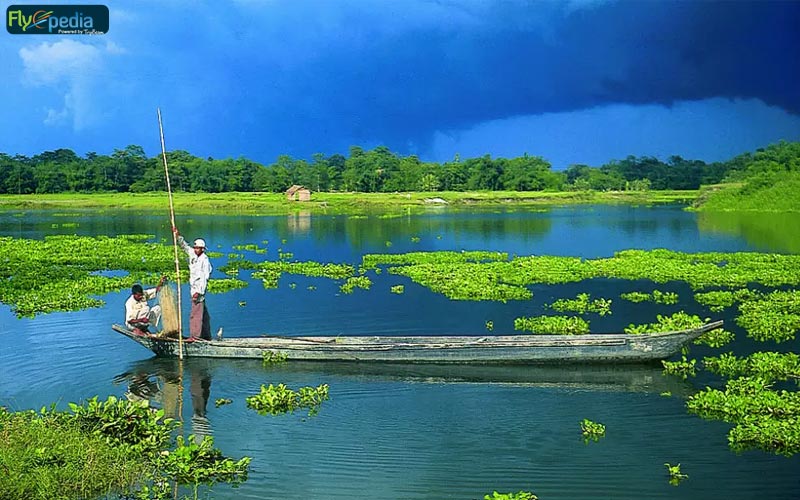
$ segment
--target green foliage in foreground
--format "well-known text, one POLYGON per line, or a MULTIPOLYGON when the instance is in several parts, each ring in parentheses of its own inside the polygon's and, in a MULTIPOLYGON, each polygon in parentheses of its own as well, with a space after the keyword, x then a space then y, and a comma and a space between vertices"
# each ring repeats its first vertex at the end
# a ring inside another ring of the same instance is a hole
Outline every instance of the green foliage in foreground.
POLYGON ((327 384, 322 384, 315 388, 311 387, 303 387, 296 391, 289 388, 284 384, 272 385, 267 386, 262 385, 259 394, 246 397, 246 403, 248 407, 255 410, 262 415, 276 415, 293 412, 298 409, 309 408, 309 415, 317 414, 322 403, 329 399, 329 388, 327 384))
POLYGON ((789 456, 800 452, 800 391, 774 390, 766 380, 760 377, 741 377, 728 381, 724 391, 708 388, 690 397, 687 403, 688 410, 704 418, 720 420, 735 424, 728 436, 729 445, 736 450, 757 448, 789 456))
POLYGON ((122 491, 141 480, 146 467, 145 458, 130 454, 128 449, 113 446, 107 442, 104 436, 86 432, 68 415, 50 412, 41 414, 31 411, 11 413, 0 407, 0 468, 4 469, 0 475, 0 497, 11 499, 50 500, 72 500, 76 498, 91 498, 122 491))
POLYGON ((515 330, 531 332, 535 334, 546 334, 577 335, 589 333, 589 323, 581 318, 577 317, 561 316, 540 316, 536 317, 525 317, 515 318, 514 325, 515 330))
POLYGON ((209 436, 200 444, 184 442, 179 436, 174 449, 169 449, 174 422, 163 417, 163 410, 152 410, 146 402, 129 402, 111 397, 101 402, 95 397, 82 405, 70 404, 70 412, 60 412, 53 409, 12 413, 0 407, 0 464, 4 470, 0 477, 0 490, 4 498, 21 498, 37 500, 68 500, 116 495, 122 498, 164 500, 175 498, 170 482, 192 487, 196 499, 199 486, 225 482, 236 485, 247 478, 250 459, 246 457, 235 462, 213 448, 213 441, 209 436))
POLYGON ((560 299, 554 302, 551 306, 554 310, 561 312, 576 312, 582 314, 591 312, 604 316, 611 313, 611 300, 602 298, 591 300, 590 294, 586 293, 582 293, 577 295, 576 299, 560 299))
POLYGON ((530 492, 520 491, 516 493, 499 493, 495 491, 490 495, 485 495, 483 500, 538 500, 538 497, 534 494, 530 492))

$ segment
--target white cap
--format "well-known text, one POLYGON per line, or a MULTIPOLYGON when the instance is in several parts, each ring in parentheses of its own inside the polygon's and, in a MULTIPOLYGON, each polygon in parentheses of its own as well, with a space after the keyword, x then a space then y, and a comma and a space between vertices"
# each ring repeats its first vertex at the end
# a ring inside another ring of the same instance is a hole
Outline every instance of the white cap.
POLYGON ((206 244, 204 240, 200 238, 194 240, 194 247, 199 247, 206 248, 206 244))

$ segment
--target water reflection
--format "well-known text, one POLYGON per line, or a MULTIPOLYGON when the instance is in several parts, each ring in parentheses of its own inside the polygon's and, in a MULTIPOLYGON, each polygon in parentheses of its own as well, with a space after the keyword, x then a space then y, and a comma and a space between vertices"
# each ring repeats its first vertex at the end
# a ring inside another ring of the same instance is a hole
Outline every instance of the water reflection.
POLYGON ((726 234, 743 237, 749 243, 755 247, 771 251, 778 251, 792 253, 800 253, 800 218, 797 214, 781 212, 777 213, 727 212, 700 212, 696 215, 699 231, 726 234))
POLYGON ((165 417, 183 421, 184 387, 188 380, 192 413, 190 419, 192 431, 199 443, 203 436, 211 435, 212 429, 207 416, 207 408, 211 385, 211 374, 209 368, 203 363, 175 360, 155 359, 134 363, 127 371, 114 377, 114 384, 127 384, 126 398, 133 401, 148 400, 153 407, 161 407, 165 413, 165 417))
MULTIPOLYGON (((309 362, 295 361, 265 367, 259 360, 245 359, 190 359, 182 361, 168 359, 152 358, 132 364, 129 370, 115 378, 115 382, 128 382, 129 398, 146 399, 164 408, 168 417, 177 418, 180 414, 180 386, 188 381, 192 404, 192 423, 201 427, 208 424, 206 409, 210 393, 212 374, 218 377, 263 378, 279 383, 300 378, 332 380, 335 386, 335 379, 363 382, 396 381, 431 384, 465 383, 478 384, 498 384, 607 392, 670 393, 675 396, 691 394, 694 389, 690 383, 673 376, 665 376, 659 364, 608 365, 486 365, 371 363, 342 361, 332 362, 309 362)), ((244 394, 222 394, 223 398, 244 397, 244 394)))

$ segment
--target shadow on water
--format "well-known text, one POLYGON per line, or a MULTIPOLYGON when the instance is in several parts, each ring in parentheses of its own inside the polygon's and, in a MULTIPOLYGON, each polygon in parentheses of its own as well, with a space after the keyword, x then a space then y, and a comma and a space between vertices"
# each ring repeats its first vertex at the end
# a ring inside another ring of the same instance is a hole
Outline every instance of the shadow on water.
MULTIPOLYGON (((341 361, 337 362, 310 362, 294 361, 264 367, 260 360, 242 359, 189 359, 182 361, 155 357, 133 363, 127 371, 114 379, 116 383, 127 382, 129 393, 136 398, 147 399, 163 406, 169 417, 176 418, 175 403, 178 399, 181 380, 181 362, 183 366, 183 377, 188 378, 193 410, 193 419, 204 419, 213 374, 224 371, 223 377, 230 377, 231 373, 255 375, 263 374, 279 383, 282 376, 294 379, 298 375, 334 377, 362 382, 400 381, 410 383, 443 384, 499 384, 584 391, 671 394, 675 396, 687 396, 695 391, 692 384, 673 376, 664 375, 661 366, 656 364, 639 364, 619 366, 607 365, 482 365, 371 363, 341 361)), ((226 398, 238 395, 222 394, 226 398)))

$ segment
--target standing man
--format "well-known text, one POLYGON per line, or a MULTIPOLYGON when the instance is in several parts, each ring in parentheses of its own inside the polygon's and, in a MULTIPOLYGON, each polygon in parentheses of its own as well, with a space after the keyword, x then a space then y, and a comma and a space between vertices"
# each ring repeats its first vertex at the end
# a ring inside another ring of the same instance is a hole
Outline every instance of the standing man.
POLYGON ((209 259, 205 253, 206 243, 201 237, 195 240, 191 247, 179 233, 175 226, 172 231, 176 234, 178 243, 188 256, 190 276, 189 280, 192 302, 190 317, 190 336, 188 341, 203 340, 211 340, 210 316, 205 303, 205 296, 210 275, 213 269, 209 259))

